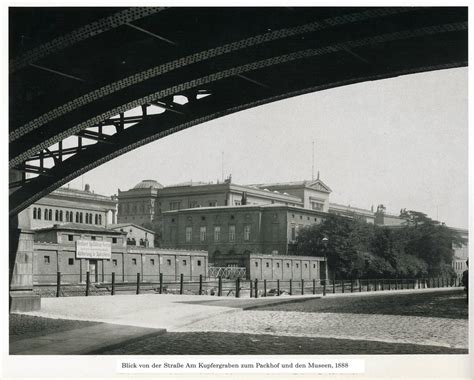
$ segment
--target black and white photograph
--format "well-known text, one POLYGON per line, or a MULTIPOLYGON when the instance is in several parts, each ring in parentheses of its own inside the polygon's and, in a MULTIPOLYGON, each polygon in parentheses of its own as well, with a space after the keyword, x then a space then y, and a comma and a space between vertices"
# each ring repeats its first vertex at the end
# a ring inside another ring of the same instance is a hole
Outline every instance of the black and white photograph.
MULTIPOLYGON (((88 4, 13 3, 5 7, 4 109, 8 130, 8 190, 3 203, 8 210, 8 256, 4 253, 5 305, 4 378, 60 375, 45 363, 93 360, 107 376, 182 374, 282 374, 402 376, 405 367, 394 364, 396 359, 419 359, 431 377, 471 379, 469 360, 469 197, 468 5, 359 6, 303 5, 180 5, 88 4), (374 355, 388 366, 376 370, 374 355), (41 366, 41 371, 24 364, 30 360, 41 366)), ((93 376, 83 369, 75 377, 93 376)))

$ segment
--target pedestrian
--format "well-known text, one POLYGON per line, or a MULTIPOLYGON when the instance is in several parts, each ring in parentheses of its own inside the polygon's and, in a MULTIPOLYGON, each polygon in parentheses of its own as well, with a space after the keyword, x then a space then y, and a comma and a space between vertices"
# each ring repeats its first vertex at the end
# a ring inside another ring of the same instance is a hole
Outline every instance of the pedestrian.
MULTIPOLYGON (((467 299, 468 301, 468 287, 469 283, 468 278, 468 269, 467 269, 463 272, 462 277, 462 283, 466 292, 467 299)), ((468 267, 468 261, 467 259, 466 264, 468 267)))

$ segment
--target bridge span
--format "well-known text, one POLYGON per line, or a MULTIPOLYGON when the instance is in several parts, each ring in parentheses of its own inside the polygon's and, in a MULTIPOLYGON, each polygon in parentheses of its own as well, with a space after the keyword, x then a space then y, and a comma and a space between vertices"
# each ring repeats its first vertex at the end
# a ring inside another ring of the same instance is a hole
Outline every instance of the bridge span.
POLYGON ((350 8, 346 7, 224 8, 10 8, 10 54, 9 71, 10 91, 9 158, 10 180, 10 217, 14 216, 37 200, 80 175, 116 157, 169 134, 226 115, 263 104, 302 94, 350 84, 433 70, 467 66, 468 11, 462 7, 410 7, 350 8), (141 110, 140 115, 128 116, 126 112, 137 107, 141 110))

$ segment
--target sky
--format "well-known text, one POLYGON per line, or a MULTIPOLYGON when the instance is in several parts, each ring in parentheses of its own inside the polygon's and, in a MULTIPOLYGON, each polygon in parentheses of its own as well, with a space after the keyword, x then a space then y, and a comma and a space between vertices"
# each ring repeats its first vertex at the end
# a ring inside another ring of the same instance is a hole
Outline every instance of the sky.
POLYGON ((453 227, 468 228, 468 71, 466 67, 411 75, 351 85, 300 96, 257 107, 220 118, 171 135, 121 156, 72 181, 70 186, 79 188, 88 183, 95 192, 108 195, 117 194, 117 189, 128 190, 144 179, 154 179, 166 186, 191 180, 196 181, 215 182, 222 179, 222 166, 226 177, 231 174, 233 183, 243 184, 308 180, 312 178, 312 144, 314 140, 314 157, 315 175, 319 170, 321 180, 331 188, 330 202, 364 208, 383 204, 389 213, 398 214, 401 208, 420 211, 453 227))

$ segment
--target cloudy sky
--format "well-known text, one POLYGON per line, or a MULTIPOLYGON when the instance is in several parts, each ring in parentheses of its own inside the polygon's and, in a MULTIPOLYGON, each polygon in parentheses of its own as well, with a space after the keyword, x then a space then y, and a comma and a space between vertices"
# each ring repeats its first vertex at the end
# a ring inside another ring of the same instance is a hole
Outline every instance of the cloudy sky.
POLYGON ((225 175, 232 174, 233 183, 244 184, 312 179, 312 141, 315 147, 315 171, 319 170, 321 179, 333 189, 329 201, 364 208, 384 204, 389 212, 397 214, 401 208, 419 210, 451 226, 468 228, 468 179, 467 68, 417 74, 347 86, 292 98, 230 115, 169 136, 124 155, 98 168, 71 182, 71 187, 79 187, 88 182, 96 192, 108 195, 116 194, 118 189, 127 190, 143 179, 154 179, 166 186, 172 184, 191 180, 215 182, 222 178, 222 154, 225 175))

